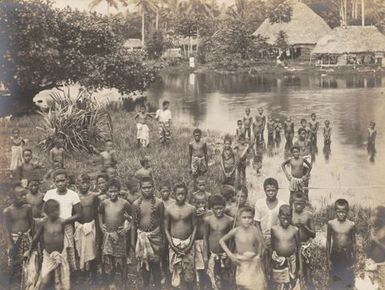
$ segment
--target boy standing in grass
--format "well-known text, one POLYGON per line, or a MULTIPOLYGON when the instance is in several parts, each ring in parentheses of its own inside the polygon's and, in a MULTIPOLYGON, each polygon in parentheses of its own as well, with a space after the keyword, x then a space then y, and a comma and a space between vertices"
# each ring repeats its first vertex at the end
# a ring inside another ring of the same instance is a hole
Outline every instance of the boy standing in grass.
POLYGON ((189 162, 190 172, 195 180, 198 177, 203 175, 207 172, 208 168, 208 151, 206 142, 201 139, 202 135, 202 131, 199 129, 195 129, 193 132, 194 139, 189 145, 189 162))
POLYGON ((113 179, 108 182, 108 191, 109 199, 105 199, 99 206, 99 225, 100 229, 103 234, 102 257, 103 268, 105 273, 108 275, 107 282, 109 287, 114 287, 115 283, 115 275, 119 268, 120 268, 122 279, 122 289, 126 289, 127 275, 127 264, 126 260, 127 256, 127 242, 126 244, 127 233, 130 227, 131 217, 131 206, 127 201, 119 197, 119 193, 121 188, 119 181, 113 179))
POLYGON ((270 269, 269 268, 271 256, 271 228, 279 223, 278 214, 280 206, 284 204, 284 202, 277 198, 278 190, 278 183, 276 179, 270 177, 265 180, 263 186, 265 193, 266 197, 261 199, 257 200, 255 204, 255 214, 254 219, 256 223, 257 227, 261 229, 264 239, 265 246, 266 252, 265 261, 266 265, 266 270, 270 269))
POLYGON ((65 150, 63 146, 64 142, 62 138, 58 137, 55 138, 54 146, 49 152, 49 159, 52 167, 55 161, 61 163, 63 169, 65 166, 65 162, 66 154, 65 150))
POLYGON ((233 203, 229 206, 225 208, 225 213, 229 216, 233 218, 237 222, 239 222, 238 216, 239 218, 240 209, 246 206, 249 206, 248 201, 248 190, 246 186, 244 185, 240 185, 242 186, 238 186, 236 191, 235 202, 233 203))
POLYGON ((193 247, 197 228, 195 212, 195 208, 186 202, 187 192, 187 186, 181 183, 174 186, 175 203, 170 205, 165 211, 165 232, 169 247, 169 265, 172 276, 171 281, 171 285, 174 287, 180 287, 182 280, 185 282, 187 289, 191 290, 194 288, 195 274, 195 264, 193 247))
MULTIPOLYGON (((50 199, 54 199, 59 203, 60 209, 60 218, 64 220, 69 219, 73 222, 79 220, 81 217, 81 206, 79 197, 77 193, 69 189, 68 188, 68 173, 64 170, 58 170, 53 173, 53 178, 56 188, 48 191, 46 193, 43 200, 45 202, 50 199)), ((65 247, 67 251, 68 256, 68 260, 72 271, 77 270, 77 265, 75 257, 74 234, 74 229, 72 223, 66 224, 64 229, 65 233, 65 247)))
POLYGON ((232 139, 228 136, 227 135, 224 139, 224 147, 221 156, 221 166, 223 173, 224 177, 223 178, 223 184, 228 184, 234 186, 235 182, 236 164, 235 159, 235 155, 234 151, 231 146, 232 144, 232 139))
POLYGON ((292 196, 293 192, 297 192, 300 191, 305 192, 305 187, 307 187, 309 178, 310 172, 312 168, 311 164, 305 159, 300 156, 300 148, 295 144, 291 149, 292 157, 283 162, 281 166, 283 171, 287 178, 290 183, 290 205, 292 205, 292 196), (290 175, 285 167, 290 164, 291 173, 290 175))
POLYGON ((150 281, 152 275, 154 284, 156 289, 160 289, 161 275, 161 255, 163 236, 164 205, 162 201, 154 195, 154 185, 152 179, 148 178, 143 178, 140 183, 141 196, 133 204, 133 220, 131 232, 131 245, 135 250, 135 254, 138 261, 138 271, 142 274, 143 282, 143 289, 150 289, 151 284, 150 281))
POLYGON ((136 171, 134 175, 138 182, 139 182, 144 178, 149 178, 153 180, 153 173, 150 165, 150 161, 148 157, 144 157, 144 158, 140 160, 140 162, 141 168, 136 171))
POLYGON ((159 124, 159 133, 160 143, 163 144, 168 144, 170 143, 171 135, 171 118, 172 120, 171 112, 169 109, 170 102, 168 101, 163 101, 162 105, 162 109, 157 110, 155 118, 158 120, 159 124))
POLYGON ((231 230, 218 241, 220 245, 227 255, 237 267, 236 272, 236 283, 238 289, 254 290, 253 289, 263 290, 267 289, 266 279, 261 261, 264 246, 262 234, 259 229, 253 225, 253 209, 250 207, 243 207, 240 212, 240 225, 237 227, 231 230), (226 243, 232 239, 234 239, 235 245, 235 253, 232 253, 226 243))
POLYGON ((356 252, 356 231, 354 222, 346 219, 349 211, 349 204, 347 200, 343 199, 338 199, 335 203, 336 218, 328 222, 327 227, 327 239, 326 243, 327 259, 330 272, 330 289, 334 290, 341 289, 352 289, 354 286, 354 273, 352 268, 355 262, 356 252))
POLYGON ((15 170, 22 164, 23 160, 22 154, 23 150, 23 146, 24 146, 27 140, 21 137, 19 129, 16 128, 12 130, 12 132, 13 136, 10 137, 11 147, 11 165, 10 163, 11 179, 13 176, 14 173, 15 175, 15 170))
POLYGON ((6 236, 8 243, 8 263, 11 270, 9 278, 10 286, 15 286, 16 283, 20 283, 22 278, 23 262, 23 256, 29 249, 32 238, 31 234, 33 223, 32 209, 30 205, 26 203, 26 190, 18 183, 14 188, 12 196, 12 204, 3 210, 6 232, 6 236))
POLYGON ((105 150, 101 152, 97 151, 96 148, 93 147, 94 151, 98 152, 100 155, 101 162, 102 166, 102 172, 107 172, 107 169, 113 167, 111 168, 116 168, 117 162, 116 156, 116 152, 113 147, 113 142, 111 139, 107 139, 105 142, 105 150))
POLYGON ((189 200, 190 203, 193 204, 194 200, 198 199, 202 200, 202 199, 206 201, 205 207, 208 208, 209 208, 209 202, 211 195, 211 193, 206 191, 206 181, 203 177, 199 177, 197 180, 197 191, 192 193, 192 194, 189 200))
POLYGON ((247 158, 247 154, 249 151, 250 146, 248 142, 247 144, 244 134, 239 137, 239 144, 235 147, 237 158, 236 166, 237 168, 237 174, 238 184, 246 184, 246 174, 247 158))
POLYGON ((311 260, 313 252, 313 247, 312 240, 316 235, 313 215, 310 211, 304 210, 307 202, 306 198, 302 192, 298 192, 294 194, 293 203, 293 211, 292 224, 299 229, 299 236, 301 244, 301 253, 303 268, 303 274, 304 280, 308 290, 315 289, 312 279, 312 265, 311 260))
POLYGON ((271 245, 272 253, 271 257, 272 261, 272 281, 278 289, 294 289, 300 283, 299 278, 302 274, 302 258, 300 252, 301 246, 298 227, 291 225, 292 219, 292 213, 289 205, 281 205, 279 209, 279 224, 272 227, 271 232, 271 245))
POLYGON ((41 216, 42 218, 42 213, 44 193, 40 192, 39 187, 39 181, 37 180, 31 180, 28 185, 28 192, 26 196, 26 202, 31 206, 32 210, 33 219, 36 221, 40 220, 41 216))
POLYGON ((41 221, 35 234, 27 255, 29 257, 39 241, 43 251, 43 258, 41 266, 40 275, 36 288, 37 289, 45 289, 50 283, 54 282, 54 284, 57 289, 70 290, 70 267, 67 256, 65 237, 65 226, 74 221, 72 218, 65 220, 60 217, 60 206, 59 202, 53 199, 48 199, 45 204, 44 210, 47 216, 41 221))
POLYGON ((81 271, 90 271, 92 279, 95 279, 96 271, 96 266, 95 262, 97 251, 96 236, 97 238, 96 230, 97 210, 99 203, 98 195, 89 192, 90 184, 91 180, 88 174, 80 174, 77 180, 77 185, 80 202, 82 209, 82 216, 75 224, 74 240, 79 259, 79 267, 81 271))
POLYGON ((41 164, 32 160, 33 154, 31 149, 24 149, 22 154, 23 158, 22 164, 18 167, 16 171, 18 180, 21 181, 22 186, 26 188, 28 185, 29 180, 38 179, 37 174, 40 173, 36 170, 42 168, 41 164))
POLYGON ((141 144, 143 147, 147 147, 149 143, 149 129, 147 125, 147 119, 149 118, 153 118, 152 115, 147 113, 145 105, 141 105, 140 107, 140 111, 136 114, 134 118, 137 123, 136 122, 137 130, 137 147, 139 148, 141 144))
POLYGON ((248 138, 248 140, 251 140, 251 127, 253 123, 253 118, 250 113, 250 108, 246 108, 245 110, 245 114, 243 118, 244 133, 246 138, 248 138))
POLYGON ((212 289, 217 290, 225 290, 230 289, 233 278, 231 271, 231 267, 227 256, 219 244, 219 240, 231 230, 233 225, 233 219, 225 214, 225 199, 220 195, 214 195, 211 200, 211 203, 213 214, 204 218, 203 249, 204 259, 207 266, 207 273, 211 282, 212 289))

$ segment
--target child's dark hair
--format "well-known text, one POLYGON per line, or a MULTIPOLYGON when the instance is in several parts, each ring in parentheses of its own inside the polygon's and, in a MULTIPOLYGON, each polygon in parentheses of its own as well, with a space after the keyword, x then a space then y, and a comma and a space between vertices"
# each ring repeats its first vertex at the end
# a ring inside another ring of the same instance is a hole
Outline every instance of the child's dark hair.
POLYGON ((237 120, 237 124, 242 124, 243 123, 242 120, 237 120))
POLYGON ((27 149, 23 149, 22 154, 24 154, 26 152, 30 152, 32 155, 32 150, 29 148, 25 148, 27 149))
POLYGON ((311 117, 316 116, 316 113, 311 113, 311 117))
POLYGON ((198 134, 202 135, 202 133, 201 129, 197 128, 193 130, 193 135, 198 134))
POLYGON ((374 125, 372 126, 375 126, 377 124, 373 121, 372 121, 369 123, 374 125))
POLYGON ((240 215, 245 212, 250 213, 253 215, 254 215, 254 209, 250 206, 246 205, 246 206, 240 208, 239 211, 239 215, 240 215))
POLYGON ((173 190, 174 194, 178 188, 182 188, 184 189, 186 194, 187 194, 188 190, 186 184, 182 182, 181 183, 177 183, 174 187, 173 190))
POLYGON ((231 145, 232 143, 232 138, 228 135, 227 134, 224 138, 224 143, 228 142, 226 141, 230 142, 231 145))
POLYGON ((349 204, 347 200, 345 199, 337 199, 335 202, 335 208, 340 207, 347 207, 345 208, 349 209, 349 204))
POLYGON ((143 184, 143 183, 148 182, 152 184, 153 184, 153 182, 152 178, 148 177, 144 177, 142 178, 141 178, 139 183, 141 188, 143 184))
POLYGON ((306 118, 305 120, 304 118, 300 120, 300 123, 304 123, 305 122, 306 124, 306 118))
POLYGON ((246 186, 244 185, 239 185, 237 188, 237 192, 239 192, 239 191, 246 195, 247 198, 248 196, 248 190, 246 186))
POLYGON ((298 131, 299 136, 302 132, 304 132, 306 133, 306 129, 304 128, 299 128, 298 131))
POLYGON ((36 183, 36 184, 40 185, 40 180, 36 178, 32 178, 34 179, 30 179, 28 182, 28 186, 32 184, 32 183, 36 183))
POLYGON ((210 199, 210 206, 213 207, 217 205, 225 207, 226 206, 226 202, 223 196, 221 195, 216 194, 216 195, 211 196, 210 199))
POLYGON ((109 189, 111 187, 115 187, 119 190, 121 189, 121 185, 119 181, 120 180, 114 179, 112 179, 108 181, 107 188, 109 189))
POLYGON ((265 179, 263 185, 263 187, 265 190, 268 185, 275 186, 277 190, 279 188, 278 183, 278 181, 274 178, 270 177, 265 179))
POLYGON ((292 154, 294 150, 296 150, 300 151, 300 147, 297 145, 293 145, 291 149, 290 150, 292 154))
POLYGON ((142 158, 140 161, 141 166, 143 167, 147 164, 149 163, 149 159, 147 158, 142 158))
POLYGON ((291 207, 289 205, 285 204, 283 205, 281 205, 279 209, 279 215, 283 215, 290 216, 292 215, 291 207))
POLYGON ((330 122, 327 118, 327 121, 326 119, 324 123, 327 124, 325 123, 330 123, 330 122))
POLYGON ((304 193, 301 191, 296 191, 298 192, 293 192, 293 202, 305 202, 306 200, 304 193))
POLYGON ((159 190, 161 190, 165 188, 169 189, 170 191, 171 187, 166 183, 164 183, 160 185, 159 190))
POLYGON ((83 173, 79 175, 77 179, 77 181, 86 182, 90 182, 91 180, 90 176, 86 173, 83 173))
POLYGON ((12 128, 12 133, 20 133, 20 130, 18 128, 14 128, 13 130, 12 128))
POLYGON ((96 178, 96 182, 98 183, 98 181, 101 177, 102 178, 107 181, 109 180, 107 179, 109 179, 107 174, 103 173, 99 174, 98 174, 96 178))
POLYGON ((46 201, 44 205, 44 212, 47 214, 51 212, 52 210, 60 207, 60 205, 58 201, 54 199, 50 199, 46 201))
POLYGON ((222 195, 226 201, 232 199, 234 197, 235 193, 235 188, 231 185, 224 185, 222 189, 222 195))
POLYGON ((243 134, 240 134, 238 138, 238 140, 245 140, 246 138, 247 137, 243 134))
POLYGON ((62 169, 58 169, 56 170, 52 173, 52 177, 54 181, 55 179, 58 175, 65 175, 65 176, 68 180, 68 172, 66 170, 62 169))
POLYGON ((170 104, 171 103, 167 100, 166 100, 162 102, 162 106, 165 106, 170 104))

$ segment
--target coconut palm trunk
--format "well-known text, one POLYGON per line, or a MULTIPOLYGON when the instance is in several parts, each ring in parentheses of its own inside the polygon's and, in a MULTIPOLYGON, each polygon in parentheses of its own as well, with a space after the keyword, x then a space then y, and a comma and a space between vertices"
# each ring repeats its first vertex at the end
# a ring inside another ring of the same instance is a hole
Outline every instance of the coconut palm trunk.
POLYGON ((366 1, 362 0, 361 1, 361 14, 362 26, 365 26, 365 4, 364 2, 366 1))
POLYGON ((143 5, 142 4, 141 10, 142 22, 141 33, 142 43, 142 47, 144 47, 144 44, 145 40, 144 42, 145 32, 145 14, 143 5))

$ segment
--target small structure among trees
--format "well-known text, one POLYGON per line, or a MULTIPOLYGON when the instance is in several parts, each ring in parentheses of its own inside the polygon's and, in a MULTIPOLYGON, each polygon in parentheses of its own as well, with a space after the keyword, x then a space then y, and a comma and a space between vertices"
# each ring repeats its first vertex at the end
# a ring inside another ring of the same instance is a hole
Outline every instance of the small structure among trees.
POLYGON ((320 39, 312 53, 312 59, 316 65, 328 67, 345 66, 350 66, 354 67, 359 66, 380 66, 385 67, 385 36, 374 26, 349 26, 345 27, 336 27, 331 32, 320 39))
MULTIPOLYGON (((259 27, 254 33, 255 36, 259 35, 262 37, 267 39, 266 42, 274 47, 278 50, 277 55, 282 53, 282 47, 278 47, 277 44, 283 44, 286 42, 288 46, 286 53, 286 58, 296 59, 303 61, 309 61, 311 52, 320 38, 329 33, 331 29, 325 21, 311 9, 306 5, 300 2, 292 1, 286 2, 292 8, 291 10, 287 9, 287 6, 281 6, 285 13, 284 16, 276 17, 269 16, 259 27), (290 17, 287 13, 291 13, 290 17)), ((280 15, 283 14, 276 12, 280 15)))

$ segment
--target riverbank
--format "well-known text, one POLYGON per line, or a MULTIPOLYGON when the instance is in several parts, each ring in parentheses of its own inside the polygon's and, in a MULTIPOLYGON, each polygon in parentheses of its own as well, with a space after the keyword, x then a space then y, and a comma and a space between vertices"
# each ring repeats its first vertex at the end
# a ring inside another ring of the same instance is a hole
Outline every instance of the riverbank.
MULTIPOLYGON (((192 186, 188 165, 188 145, 192 138, 193 128, 174 126, 172 130, 172 142, 169 147, 162 146, 158 143, 157 134, 157 124, 153 121, 148 122, 151 134, 151 147, 145 150, 136 148, 136 128, 133 118, 133 113, 118 111, 111 113, 114 130, 113 137, 118 159, 118 173, 124 187, 132 186, 132 175, 140 167, 139 160, 146 155, 150 157, 157 188, 164 183, 171 185, 181 181, 186 182, 191 190, 192 186)), ((48 167, 47 152, 41 152, 38 144, 40 140, 36 128, 41 122, 39 115, 32 115, 13 119, 6 128, 0 127, 0 146, 4 148, 0 156, 0 165, 2 169, 0 179, 1 186, 0 191, 1 196, 0 205, 1 210, 9 204, 9 183, 7 170, 9 163, 10 150, 8 142, 12 128, 19 128, 22 137, 29 139, 27 147, 32 149, 36 157, 48 167)), ((325 248, 326 234, 325 223, 334 216, 334 211, 327 200, 323 205, 317 208, 315 213, 317 236, 314 242, 315 246, 312 258, 317 289, 326 290, 328 274, 326 266, 325 248)), ((209 148, 209 171, 206 177, 208 190, 214 194, 221 193, 220 153, 223 137, 221 133, 205 130, 204 136, 209 148)), ((367 239, 370 210, 354 204, 349 217, 357 223, 359 257, 357 265, 357 273, 363 268, 363 254, 367 239)), ((80 173, 87 172, 94 178, 99 170, 98 156, 85 153, 72 153, 66 166, 73 177, 80 173)), ((249 165, 248 174, 249 201, 253 204, 256 198, 261 198, 264 193, 256 190, 263 181, 261 177, 257 177, 249 165)), ((0 282, 7 278, 6 265, 6 243, 2 224, 0 246, 0 282)), ((134 289, 140 289, 140 281, 136 280, 134 266, 130 270, 130 282, 134 289)), ((281 189, 279 195, 284 197, 288 194, 286 190, 281 189)), ((83 289, 77 286, 72 289, 83 289)))

